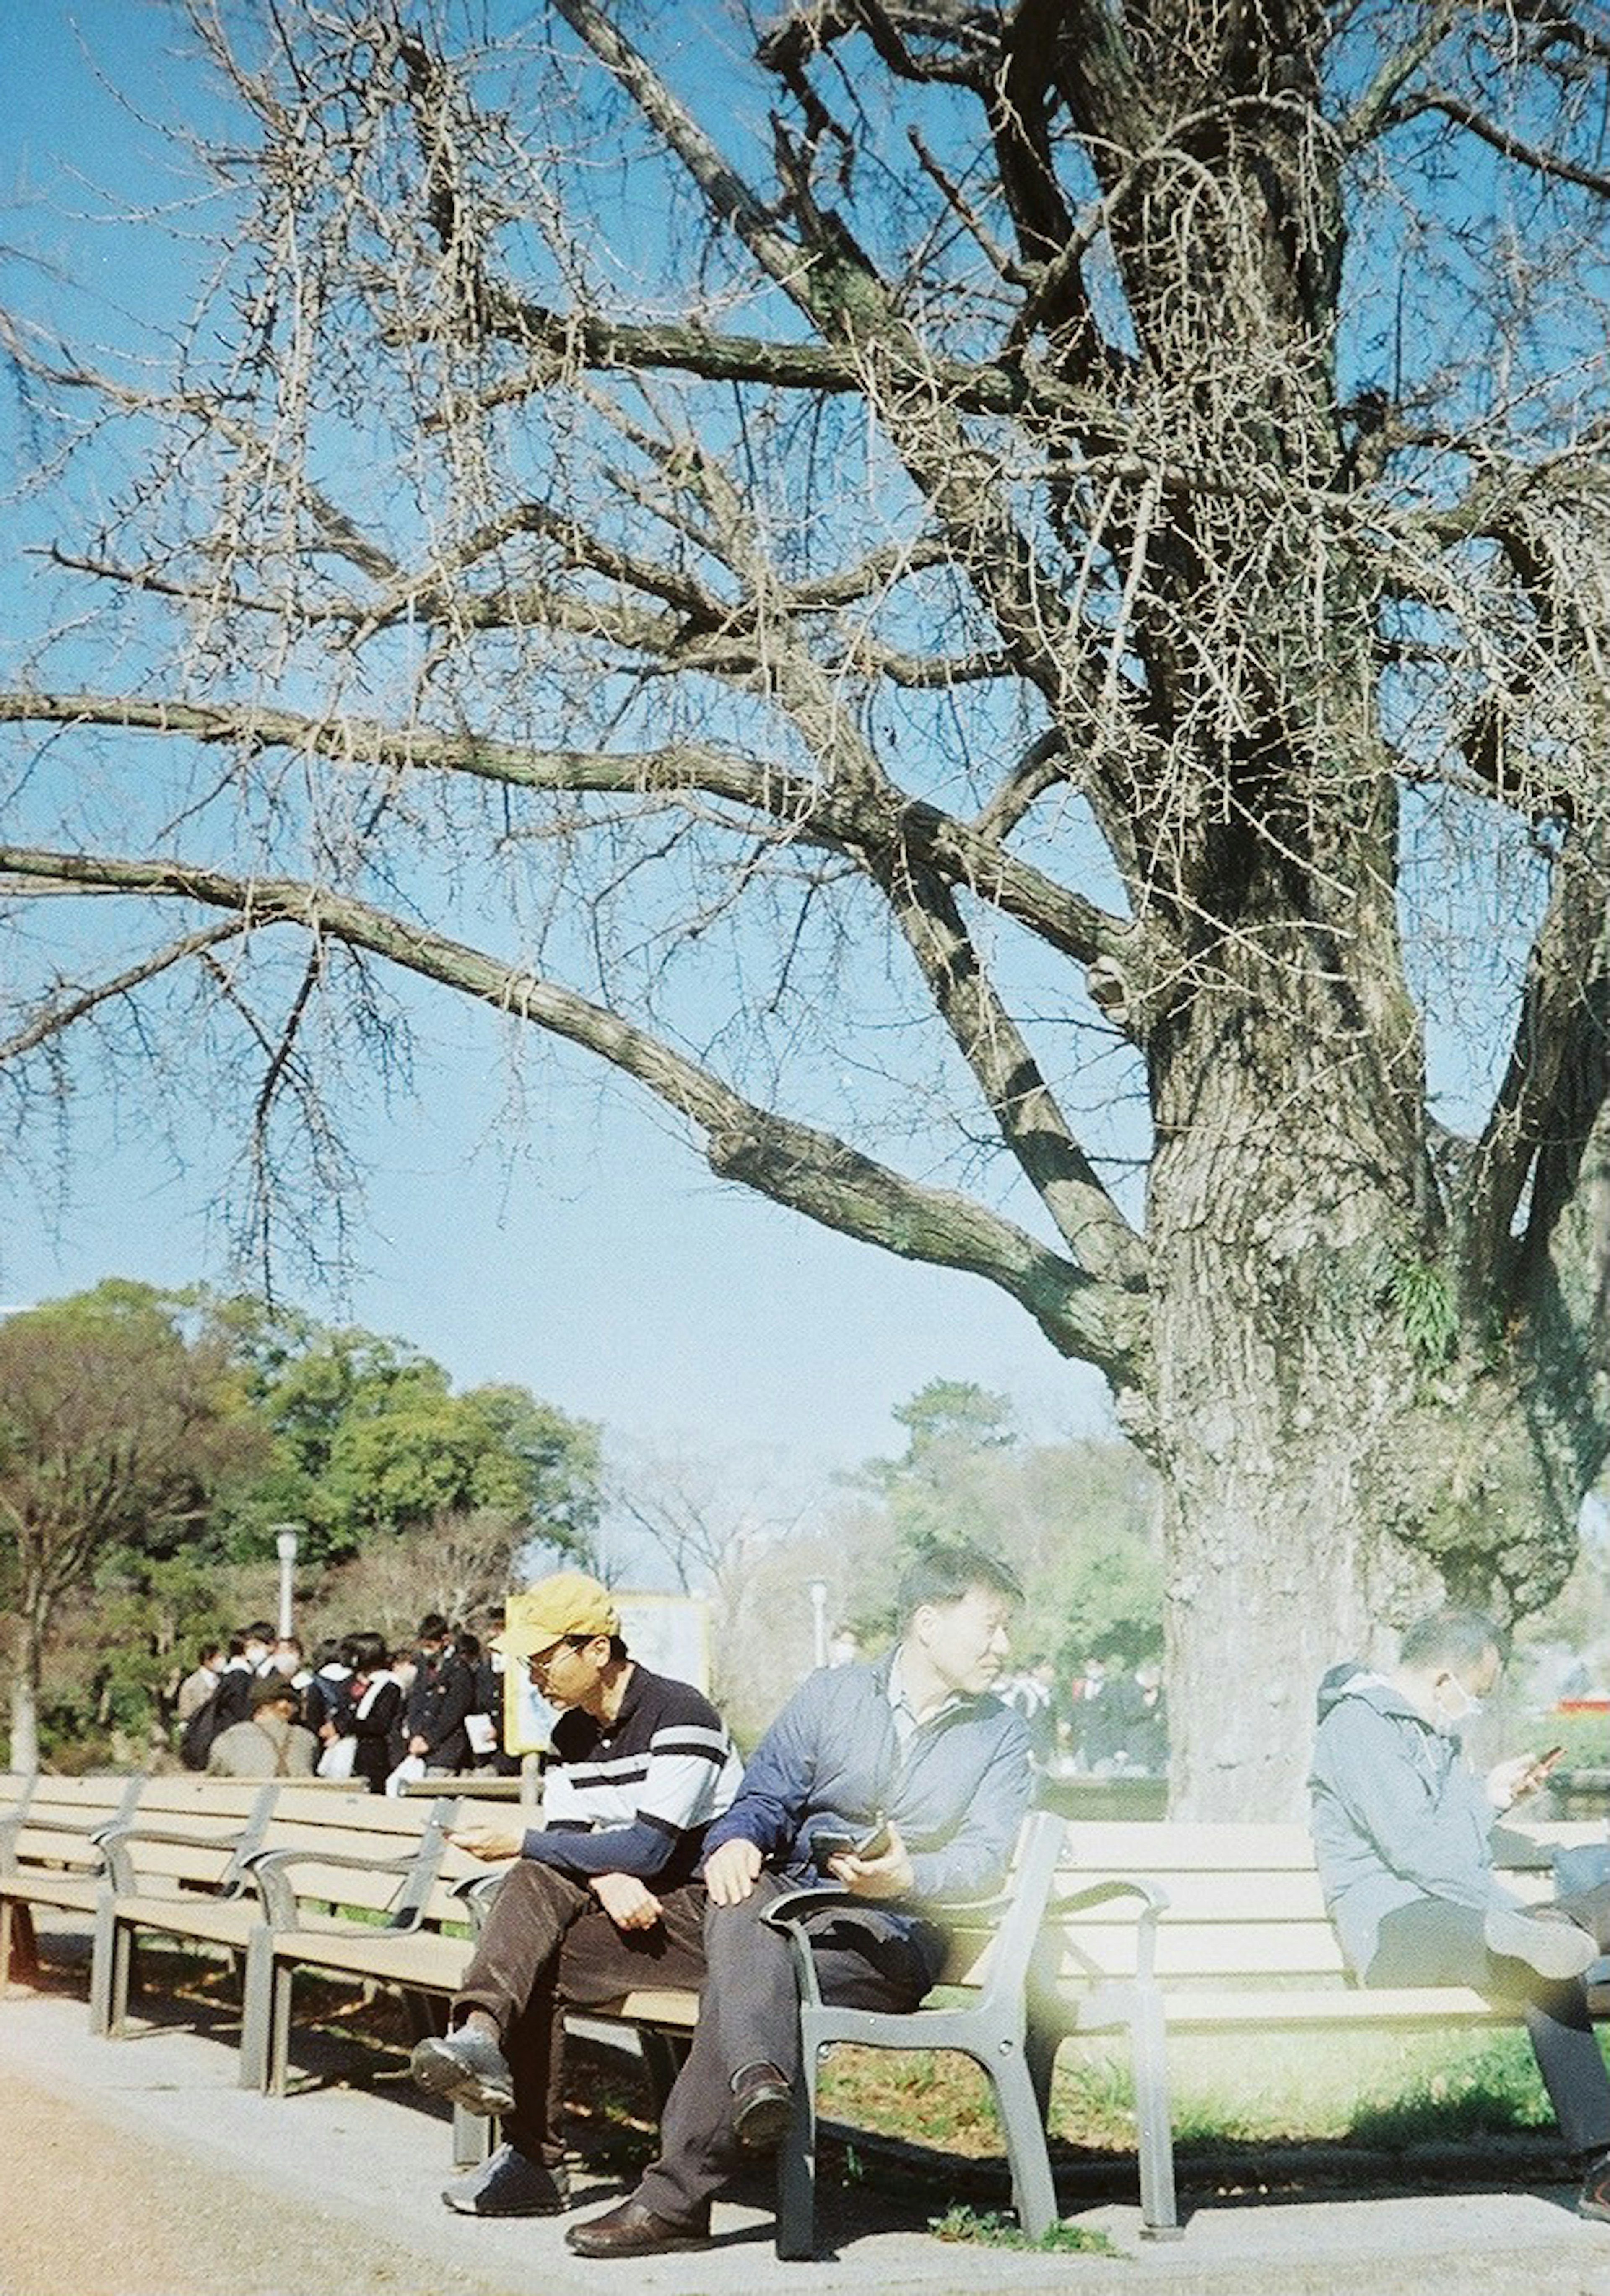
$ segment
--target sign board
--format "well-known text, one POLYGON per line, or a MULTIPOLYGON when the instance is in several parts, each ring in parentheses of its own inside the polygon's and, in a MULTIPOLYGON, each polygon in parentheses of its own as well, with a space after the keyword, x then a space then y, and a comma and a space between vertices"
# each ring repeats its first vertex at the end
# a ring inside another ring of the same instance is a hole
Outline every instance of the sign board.
MULTIPOLYGON (((653 1671, 689 1683, 708 1694, 710 1677, 709 1605, 705 1598, 648 1593, 615 1593, 614 1599, 621 1618, 621 1634, 631 1657, 653 1671)), ((510 1660, 504 1671, 504 1745, 508 1753, 520 1755, 547 1751, 557 1712, 535 1689, 523 1659, 510 1660)), ((523 1595, 513 1594, 505 1603, 506 1625, 516 1629, 523 1624, 523 1595)))

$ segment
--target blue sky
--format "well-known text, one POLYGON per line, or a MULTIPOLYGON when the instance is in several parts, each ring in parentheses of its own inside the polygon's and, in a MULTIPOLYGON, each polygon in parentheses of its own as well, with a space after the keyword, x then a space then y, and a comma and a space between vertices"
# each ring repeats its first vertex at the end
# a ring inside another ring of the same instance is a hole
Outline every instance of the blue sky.
MULTIPOLYGON (((932 1377, 973 1381, 1014 1398, 1028 1431, 1044 1437, 1106 1426, 1105 1390, 1094 1373, 1059 1362, 1022 1311, 980 1281, 903 1263, 841 1240, 711 1179, 651 1110, 571 1062, 567 1088, 544 1099, 530 1163, 510 1163, 497 1138, 497 1051, 492 1033, 441 1000, 417 1006, 419 1096, 370 1109, 357 1144, 368 1175, 366 1209, 353 1245, 358 1270, 344 1300, 319 1294, 288 1271, 285 1289, 314 1309, 403 1335, 444 1362, 460 1382, 510 1378, 620 1435, 727 1451, 764 1446, 785 1484, 813 1485, 831 1471, 901 1447, 890 1411, 932 1377)), ((86 291, 70 295, 75 320, 115 344, 161 299, 128 254, 143 242, 99 213, 98 185, 134 201, 168 193, 144 172, 138 113, 160 117, 173 103, 163 10, 109 1, 16 0, 0 13, 0 78, 9 92, 0 123, 0 242, 37 250, 69 269, 86 291)), ((224 1140, 202 1134, 177 1169, 134 1100, 75 1107, 71 1155, 53 1201, 14 1200, 0 1230, 0 1301, 12 1306, 84 1288, 112 1273, 166 1284, 228 1280, 224 1140)))

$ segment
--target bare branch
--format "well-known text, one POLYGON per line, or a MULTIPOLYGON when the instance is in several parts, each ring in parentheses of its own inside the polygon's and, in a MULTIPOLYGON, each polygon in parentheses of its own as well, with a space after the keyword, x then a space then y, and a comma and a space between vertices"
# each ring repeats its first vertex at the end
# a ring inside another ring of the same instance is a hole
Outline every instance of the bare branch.
POLYGON ((1115 1377, 1131 1377, 1145 1322, 1140 1300, 1094 1280, 979 1202, 908 1179, 828 1134, 760 1108, 636 1024, 563 987, 367 903, 290 879, 248 879, 172 863, 0 847, 0 878, 60 890, 113 891, 229 910, 246 931, 284 923, 364 951, 579 1046, 631 1078, 702 1134, 710 1167, 826 1226, 906 1258, 959 1267, 990 1279, 1021 1302, 1061 1350, 1096 1362, 1115 1377))
MULTIPOLYGON (((1610 1040, 1606 1000, 1610 983, 1610 919, 1603 866, 1593 867, 1587 853, 1569 850, 1557 861, 1552 898, 1532 950, 1526 985, 1506 1075, 1464 1182, 1459 1222, 1466 1279, 1476 1296, 1490 1295, 1510 1271, 1508 1240, 1524 1189, 1544 1152, 1573 1168, 1610 1091, 1610 1040)), ((1548 1211, 1538 1206, 1538 1226, 1545 1231, 1564 1198, 1557 1186, 1548 1211)))
POLYGON ((21 1056, 67 1030, 102 1004, 122 998, 166 972, 239 936, 246 929, 234 918, 227 922, 182 937, 109 979, 68 994, 60 991, 22 1029, 0 1043, 0 1064, 21 1056))
POLYGON ((1402 46, 1385 59, 1338 129, 1339 141, 1351 152, 1378 135, 1391 121, 1393 108, 1404 86, 1430 58, 1467 8, 1467 0, 1440 0, 1425 12, 1423 20, 1402 46))
POLYGON ((1600 197, 1610 197, 1610 172, 1584 167, 1564 154, 1521 138, 1481 111, 1476 106, 1449 92, 1430 90, 1396 107, 1385 124, 1397 125, 1426 112, 1436 112, 1466 129, 1501 155, 1537 175, 1591 191, 1600 197))
POLYGON ((733 752, 689 742, 639 754, 538 750, 466 733, 452 735, 421 726, 397 727, 357 718, 310 719, 243 704, 229 707, 114 696, 0 693, 0 724, 34 722, 183 734, 202 742, 261 749, 278 746, 344 765, 361 763, 393 769, 448 772, 532 791, 676 799, 697 791, 752 808, 787 835, 841 851, 892 849, 902 841, 932 866, 1082 962, 1120 954, 1132 944, 1132 928, 936 808, 893 798, 861 799, 733 752))

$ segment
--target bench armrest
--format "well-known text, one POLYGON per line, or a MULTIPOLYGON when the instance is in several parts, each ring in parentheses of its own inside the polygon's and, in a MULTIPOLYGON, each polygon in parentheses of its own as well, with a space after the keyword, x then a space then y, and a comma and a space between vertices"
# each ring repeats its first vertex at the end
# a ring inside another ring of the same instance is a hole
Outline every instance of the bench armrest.
MULTIPOLYGON (((415 1854, 384 1858, 309 1847, 298 1849, 264 1849, 250 1854, 243 1864, 259 1893, 267 1927, 277 1931, 297 1929, 298 1894, 289 1880, 290 1870, 300 1864, 406 1877, 415 1865, 415 1854)), ((418 1914, 408 1926, 417 1925, 418 1914)))
MULTIPOLYGON (((135 1894, 138 1890, 138 1874, 130 1846, 137 1841, 201 1849, 213 1849, 230 1857, 237 1855, 243 1828, 234 1835, 201 1836, 189 1831, 140 1823, 137 1818, 112 1821, 96 1830, 91 1838, 103 1857, 107 1876, 114 1895, 135 1894)), ((244 1884, 237 1881, 229 1884, 226 1894, 235 1895, 244 1884)))
POLYGON ((497 1870, 466 1875, 452 1886, 451 1894, 465 1902, 470 1914, 472 1933, 479 1938, 487 1920, 493 1897, 509 1868, 505 1866, 497 1870))
POLYGON ((103 1828, 86 1829, 71 1818, 53 1819, 46 1815, 29 1818, 25 1809, 19 1809, 0 1821, 0 1874, 15 1869, 17 1840, 21 1830, 61 1835, 86 1851, 91 1848, 98 1849, 103 1828))
POLYGON ((786 1891, 764 1910, 760 1919, 787 1940, 793 1951, 801 2004, 820 2006, 820 1995, 805 1916, 817 1912, 842 1907, 898 1909, 901 1900, 874 1900, 841 1887, 805 1888, 786 1891))
POLYGON ((1166 1890, 1155 1883, 1138 1880, 1109 1879, 1083 1890, 1070 1890, 1054 1897, 1047 1908, 1047 1922, 1071 1912, 1084 1910, 1126 1898, 1137 1901, 1134 1911, 1137 1926, 1137 1980, 1149 1984, 1154 1980, 1157 1923, 1171 1902, 1166 1890))

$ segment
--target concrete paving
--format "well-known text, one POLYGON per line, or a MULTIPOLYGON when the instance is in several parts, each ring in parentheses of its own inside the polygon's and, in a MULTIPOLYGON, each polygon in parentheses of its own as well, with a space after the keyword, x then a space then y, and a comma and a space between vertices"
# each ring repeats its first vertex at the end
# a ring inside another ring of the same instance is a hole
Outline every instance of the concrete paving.
MULTIPOLYGON (((1108 2203, 1080 2211, 1074 2222, 1108 2235, 1119 2255, 1022 2252, 938 2242, 907 2194, 881 2187, 875 2161, 857 2185, 825 2196, 820 2259, 784 2265, 774 2258, 763 2185, 717 2207, 711 2250, 626 2266, 583 2263, 563 2246, 564 2219, 478 2222, 456 2217, 439 2199, 450 2169, 448 2121, 402 2081, 311 2087, 282 2101, 237 2088, 235 2053, 225 2033, 161 2025, 111 2043, 90 2036, 82 1991, 13 1989, 0 2005, 0 2296, 582 2296, 618 2284, 645 2296, 978 2296, 978 2291, 1063 2291, 1066 2296, 1610 2296, 1610 2229, 1578 2219, 1564 2185, 1422 2195, 1272 2202, 1254 2192, 1195 2207, 1179 2241, 1142 2241, 1137 2209, 1108 2203)), ((607 2206, 622 2188, 596 2176, 581 2207, 607 2206)))

